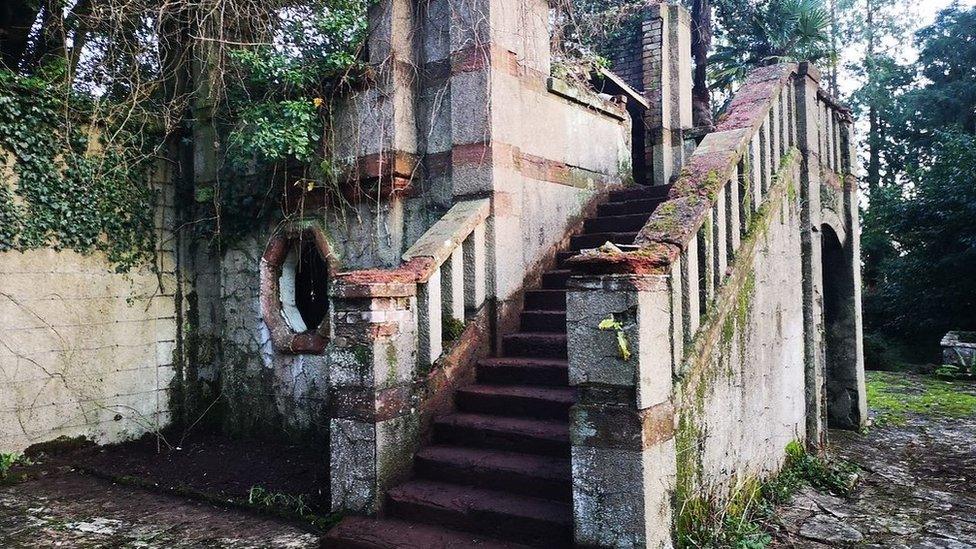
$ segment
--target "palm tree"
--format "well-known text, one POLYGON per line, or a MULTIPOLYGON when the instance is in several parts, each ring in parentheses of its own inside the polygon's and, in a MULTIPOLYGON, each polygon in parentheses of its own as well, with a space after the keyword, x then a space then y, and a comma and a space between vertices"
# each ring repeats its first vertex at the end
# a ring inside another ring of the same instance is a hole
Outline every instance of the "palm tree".
POLYGON ((829 10, 824 6, 823 0, 763 0, 755 4, 747 0, 721 0, 716 4, 720 12, 730 14, 720 20, 728 23, 723 30, 723 39, 709 61, 713 89, 729 91, 736 83, 741 82, 752 68, 776 63, 806 60, 815 61, 831 55, 831 23, 829 10))

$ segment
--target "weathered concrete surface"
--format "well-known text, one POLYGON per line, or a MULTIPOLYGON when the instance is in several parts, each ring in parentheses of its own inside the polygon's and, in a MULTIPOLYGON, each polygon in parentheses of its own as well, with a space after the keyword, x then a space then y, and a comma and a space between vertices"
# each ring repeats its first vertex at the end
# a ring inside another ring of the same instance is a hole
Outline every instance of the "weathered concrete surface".
POLYGON ((301 549, 320 546, 318 536, 290 524, 240 510, 219 508, 209 504, 120 485, 74 472, 53 472, 42 478, 13 486, 0 487, 0 548, 39 548, 58 547, 83 548, 106 547, 177 548, 202 547, 243 549, 268 547, 301 549))
POLYGON ((167 425, 171 419, 168 391, 178 370, 174 364, 178 349, 177 278, 172 236, 168 228, 174 223, 172 188, 161 184, 169 175, 165 168, 155 175, 161 193, 156 225, 159 247, 156 273, 144 265, 122 275, 102 252, 83 254, 69 250, 38 249, 0 253, 0 452, 19 452, 31 445, 63 436, 83 436, 100 443, 118 442, 167 425))
MULTIPOLYGON (((830 431, 834 451, 842 458, 858 464, 863 469, 861 486, 850 501, 807 490, 796 496, 791 504, 783 507, 777 512, 784 529, 777 537, 775 547, 841 547, 856 544, 861 547, 917 548, 976 548, 976 491, 972 489, 976 476, 976 416, 950 417, 928 415, 909 415, 903 423, 874 427, 865 436, 849 431, 830 431)), ((922 383, 917 379, 909 378, 907 391, 925 391, 922 383)), ((976 385, 956 383, 959 391, 976 395, 976 385)), ((878 418, 878 411, 872 410, 872 417, 878 418)))

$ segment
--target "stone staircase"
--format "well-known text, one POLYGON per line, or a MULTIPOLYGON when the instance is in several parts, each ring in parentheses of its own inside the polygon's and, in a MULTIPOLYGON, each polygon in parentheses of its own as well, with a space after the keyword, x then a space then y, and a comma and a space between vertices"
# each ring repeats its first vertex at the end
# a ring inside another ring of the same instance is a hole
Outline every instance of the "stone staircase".
POLYGON ((432 444, 416 453, 413 479, 389 491, 384 518, 347 517, 327 535, 325 546, 340 548, 381 548, 390 547, 435 548, 567 547, 573 544, 571 465, 568 415, 576 396, 568 381, 566 321, 566 284, 571 271, 560 267, 581 249, 597 247, 606 242, 630 245, 656 206, 666 198, 668 186, 631 188, 610 193, 608 201, 598 206, 597 215, 585 221, 582 233, 571 238, 570 249, 557 254, 557 268, 544 273, 541 288, 526 291, 520 332, 503 335, 503 356, 481 360, 477 365, 477 383, 456 391, 456 412, 434 420, 432 444))

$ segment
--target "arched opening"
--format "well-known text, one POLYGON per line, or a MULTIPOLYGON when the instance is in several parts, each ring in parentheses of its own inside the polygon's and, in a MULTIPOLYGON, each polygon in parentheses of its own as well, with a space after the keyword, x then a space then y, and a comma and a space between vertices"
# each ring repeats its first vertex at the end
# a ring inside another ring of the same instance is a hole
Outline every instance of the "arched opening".
POLYGON ((857 342, 857 308, 854 276, 857 271, 851 263, 836 232, 828 225, 823 225, 822 231, 823 314, 826 373, 827 418, 829 427, 847 429, 858 429, 863 423, 865 395, 861 394, 861 388, 857 342))
POLYGON ((310 229, 301 232, 276 236, 269 244, 262 259, 261 272, 261 299, 262 315, 271 334, 272 341, 277 351, 293 353, 319 353, 323 351, 329 332, 329 282, 331 274, 335 271, 327 241, 319 230, 310 229))

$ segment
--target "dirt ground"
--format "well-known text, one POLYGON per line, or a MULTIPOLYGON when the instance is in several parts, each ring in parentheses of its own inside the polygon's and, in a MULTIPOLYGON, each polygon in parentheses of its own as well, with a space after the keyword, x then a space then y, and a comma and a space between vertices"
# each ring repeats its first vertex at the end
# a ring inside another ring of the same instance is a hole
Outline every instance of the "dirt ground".
POLYGON ((71 463, 86 471, 108 478, 132 478, 166 489, 177 491, 187 490, 223 499, 248 500, 251 490, 256 487, 267 493, 287 495, 292 498, 301 498, 310 511, 328 512, 328 463, 325 452, 297 444, 289 444, 253 439, 232 439, 212 434, 201 434, 181 441, 175 437, 170 437, 168 446, 150 435, 136 441, 100 448, 75 457, 71 463))
POLYGON ((118 484, 66 469, 48 472, 39 478, 0 489, 0 547, 9 548, 242 548, 311 548, 319 546, 319 536, 291 523, 262 516, 239 509, 230 509, 195 500, 118 484))
MULTIPOLYGON (((218 505, 223 500, 245 501, 252 486, 260 486, 270 493, 302 498, 313 514, 321 504, 327 468, 320 453, 298 447, 200 436, 159 454, 152 439, 111 447, 84 450, 28 468, 30 480, 0 488, 0 547, 5 548, 265 548, 318 548, 321 531, 310 526, 307 520, 285 520, 236 506, 218 505), (125 480, 118 484, 106 478, 125 480)), ((846 500, 806 489, 777 511, 779 530, 774 536, 774 546, 810 548, 841 547, 976 549, 976 386, 968 383, 946 383, 916 376, 871 373, 872 426, 868 433, 832 432, 833 452, 861 466, 861 483, 853 498, 846 500)))
POLYGON ((776 546, 810 548, 836 547, 933 548, 959 549, 976 548, 976 414, 976 386, 963 382, 947 383, 917 376, 869 373, 873 427, 865 434, 835 431, 830 434, 834 452, 842 458, 855 463, 862 469, 860 486, 852 499, 846 500, 806 490, 795 497, 792 503, 779 509, 777 514, 784 530, 777 537, 776 546))

